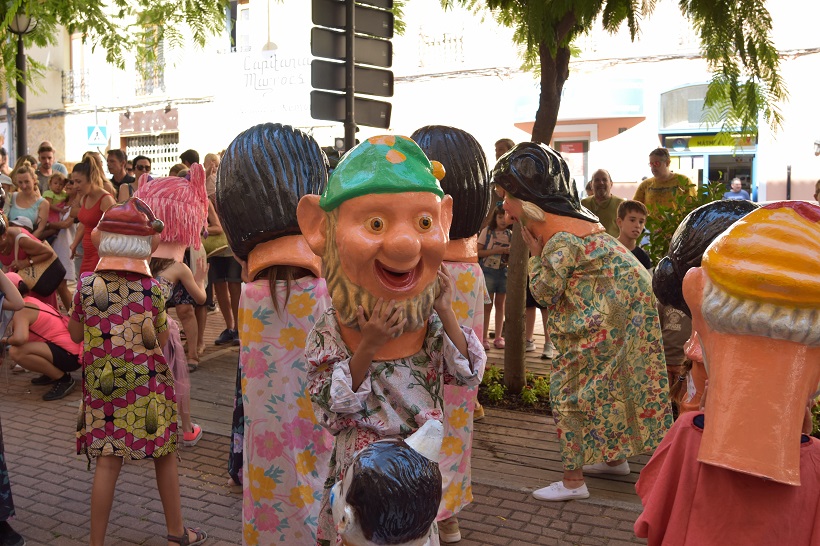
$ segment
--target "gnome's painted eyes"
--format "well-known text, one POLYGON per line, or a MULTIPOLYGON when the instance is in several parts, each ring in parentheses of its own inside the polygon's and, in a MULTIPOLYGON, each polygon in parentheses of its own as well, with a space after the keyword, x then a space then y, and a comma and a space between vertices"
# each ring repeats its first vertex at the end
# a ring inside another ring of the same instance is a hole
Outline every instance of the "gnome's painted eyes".
POLYGON ((385 228, 385 222, 382 218, 378 217, 372 217, 366 221, 366 228, 373 233, 377 234, 383 232, 385 228))
POLYGON ((433 219, 429 216, 420 216, 418 219, 418 226, 421 231, 428 231, 432 228, 433 224, 433 219))

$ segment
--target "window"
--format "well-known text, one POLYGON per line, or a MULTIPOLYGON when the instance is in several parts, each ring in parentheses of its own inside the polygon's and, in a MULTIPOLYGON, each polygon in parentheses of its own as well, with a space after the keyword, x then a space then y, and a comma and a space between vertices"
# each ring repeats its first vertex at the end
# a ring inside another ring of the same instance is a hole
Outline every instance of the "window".
POLYGON ((151 176, 166 176, 173 165, 179 163, 179 132, 155 135, 142 135, 125 137, 125 150, 128 158, 132 159, 139 155, 143 155, 151 159, 151 176))

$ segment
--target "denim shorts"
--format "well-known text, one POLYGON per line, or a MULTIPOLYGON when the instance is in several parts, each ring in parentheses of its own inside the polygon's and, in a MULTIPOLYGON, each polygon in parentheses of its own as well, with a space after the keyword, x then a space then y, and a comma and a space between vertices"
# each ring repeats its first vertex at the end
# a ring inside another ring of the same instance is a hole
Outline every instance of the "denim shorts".
POLYGON ((507 276, 507 268, 505 267, 497 269, 481 267, 484 275, 487 291, 489 295, 498 294, 506 294, 507 276))

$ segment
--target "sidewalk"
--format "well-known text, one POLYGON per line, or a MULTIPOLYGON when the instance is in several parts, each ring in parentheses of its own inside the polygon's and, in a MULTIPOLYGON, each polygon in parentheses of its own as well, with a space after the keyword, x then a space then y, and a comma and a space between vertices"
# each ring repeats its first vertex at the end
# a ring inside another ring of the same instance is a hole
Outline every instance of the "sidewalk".
MULTIPOLYGON (((560 476, 560 458, 555 450, 555 433, 547 416, 487 409, 487 417, 476 425, 473 460, 473 482, 474 502, 459 515, 463 539, 460 546, 499 545, 604 545, 645 544, 632 535, 632 525, 641 509, 632 485, 645 459, 632 459, 633 475, 622 478, 588 480, 592 497, 584 501, 547 503, 535 500, 529 493, 560 476)), ((26 537, 28 545, 79 546, 87 543, 92 472, 86 469, 86 459, 75 455, 74 433, 80 390, 57 402, 43 402, 40 397, 48 387, 33 387, 29 382, 34 373, 11 374, 5 366, 0 371, 0 408, 7 461, 17 514, 11 525, 26 537)), ((179 451, 183 513, 186 525, 204 527, 212 538, 206 544, 223 546, 241 544, 241 495, 231 495, 225 486, 238 347, 213 347, 213 341, 225 326, 220 314, 211 313, 206 334, 207 350, 198 371, 192 375, 192 415, 206 432, 197 446, 179 451)), ((106 544, 165 546, 165 526, 150 461, 125 464, 119 480, 106 544)), ((491 350, 491 361, 503 358, 502 351, 491 350)), ((536 342, 540 350, 543 337, 538 326, 536 342)))

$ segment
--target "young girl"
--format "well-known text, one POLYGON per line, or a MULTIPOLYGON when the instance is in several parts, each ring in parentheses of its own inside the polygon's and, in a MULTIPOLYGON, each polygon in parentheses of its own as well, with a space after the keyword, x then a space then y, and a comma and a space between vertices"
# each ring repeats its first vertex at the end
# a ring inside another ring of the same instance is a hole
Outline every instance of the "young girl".
MULTIPOLYGON (((169 340, 163 347, 163 353, 169 365, 173 370, 178 408, 183 430, 183 445, 193 448, 202 436, 202 430, 200 426, 192 423, 190 415, 190 380, 184 348, 180 336, 180 331, 178 323, 169 317, 169 340)), ((197 304, 202 305, 207 297, 204 288, 204 280, 208 270, 199 270, 199 278, 195 278, 188 266, 169 258, 152 258, 150 262, 151 273, 159 283, 166 303, 177 284, 182 284, 197 304)))
POLYGON ((479 261, 485 278, 487 290, 491 303, 485 303, 483 344, 485 349, 489 349, 489 331, 490 315, 494 303, 496 308, 495 317, 495 338, 493 344, 496 348, 501 349, 505 348, 505 341, 501 334, 504 316, 508 260, 512 234, 510 218, 502 207, 498 206, 488 226, 481 231, 478 237, 478 251, 479 261))
POLYGON ((71 246, 74 240, 77 228, 77 215, 80 205, 80 196, 77 190, 78 186, 74 179, 70 177, 65 184, 65 191, 67 198, 63 203, 64 207, 59 220, 55 222, 50 220, 47 224, 47 229, 54 229, 58 231, 52 247, 66 270, 66 276, 57 289, 58 294, 66 312, 71 308, 72 296, 68 288, 68 283, 76 280, 75 268, 71 256, 71 246))
MULTIPOLYGON (((47 219, 47 223, 56 223, 60 221, 63 212, 65 208, 68 195, 64 190, 66 183, 66 178, 60 173, 55 173, 49 178, 48 189, 43 193, 43 197, 49 203, 49 211, 47 219)), ((47 225, 42 237, 47 238, 51 237, 57 233, 55 226, 47 225)), ((53 243, 53 241, 48 242, 53 243)))

